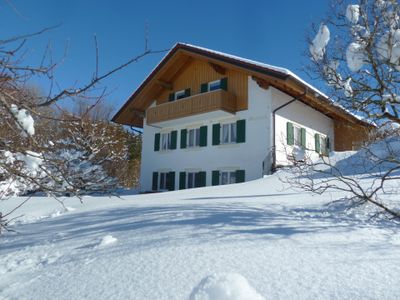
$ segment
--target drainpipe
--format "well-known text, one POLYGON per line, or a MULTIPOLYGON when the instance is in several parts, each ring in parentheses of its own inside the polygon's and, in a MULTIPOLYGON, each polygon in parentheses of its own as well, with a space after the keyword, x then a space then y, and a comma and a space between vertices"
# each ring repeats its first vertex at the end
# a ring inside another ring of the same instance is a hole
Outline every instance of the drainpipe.
POLYGON ((276 170, 276 124, 276 112, 279 110, 284 108, 285 107, 298 100, 307 94, 307 90, 309 90, 307 88, 306 91, 301 95, 292 99, 284 104, 274 109, 272 113, 272 129, 273 137, 272 156, 272 160, 271 171, 273 174, 276 170))

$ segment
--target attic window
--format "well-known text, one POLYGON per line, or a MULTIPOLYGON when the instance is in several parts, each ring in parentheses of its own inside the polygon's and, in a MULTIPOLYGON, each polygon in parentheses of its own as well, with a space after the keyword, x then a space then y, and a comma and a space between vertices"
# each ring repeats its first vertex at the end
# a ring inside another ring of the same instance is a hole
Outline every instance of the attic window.
POLYGON ((178 100, 186 97, 186 95, 185 90, 181 90, 176 92, 175 93, 175 100, 178 100))
POLYGON ((208 84, 208 91, 212 91, 216 90, 221 89, 221 80, 218 80, 210 82, 208 84))

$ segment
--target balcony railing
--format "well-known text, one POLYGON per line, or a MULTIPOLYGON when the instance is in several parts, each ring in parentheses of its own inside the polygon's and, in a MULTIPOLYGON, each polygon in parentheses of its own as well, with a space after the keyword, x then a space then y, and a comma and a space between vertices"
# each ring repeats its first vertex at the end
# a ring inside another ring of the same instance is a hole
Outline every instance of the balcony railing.
POLYGON ((176 100, 172 102, 165 103, 149 108, 146 112, 147 123, 151 124, 199 114, 221 110, 230 113, 236 113, 236 95, 221 89, 205 93, 195 95, 182 99, 176 100))

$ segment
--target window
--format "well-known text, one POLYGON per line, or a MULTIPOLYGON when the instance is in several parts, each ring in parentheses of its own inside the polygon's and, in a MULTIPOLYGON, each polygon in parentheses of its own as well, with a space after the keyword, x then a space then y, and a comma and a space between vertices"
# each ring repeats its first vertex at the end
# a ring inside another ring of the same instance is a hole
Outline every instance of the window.
POLYGON ((235 123, 223 124, 221 126, 221 136, 222 136, 221 140, 221 144, 237 143, 236 142, 236 137, 237 133, 236 128, 236 121, 235 123))
POLYGON ((188 130, 187 139, 187 143, 188 147, 196 147, 200 146, 200 128, 195 128, 197 129, 190 129, 188 130))
POLYGON ((196 173, 194 172, 188 172, 187 175, 187 179, 186 188, 194 188, 196 185, 196 173))
POLYGON ((208 91, 212 91, 217 90, 221 88, 221 80, 218 80, 210 82, 208 84, 208 91))
POLYGON ((165 150, 172 149, 172 142, 171 133, 162 133, 161 136, 161 150, 165 150))
POLYGON ((328 155, 329 151, 329 138, 327 137, 316 133, 315 136, 315 151, 323 155, 328 155))
POLYGON ((159 174, 159 182, 158 189, 161 190, 166 190, 168 185, 167 186, 168 173, 162 172, 160 173, 159 174))
POLYGON ((183 90, 175 92, 175 100, 178 100, 186 97, 186 93, 185 90, 183 90))
POLYGON ((306 129, 294 124, 290 122, 287 122, 287 144, 290 145, 294 145, 299 146, 303 148, 306 148, 306 129))
POLYGON ((185 189, 201 187, 205 187, 206 185, 206 173, 205 171, 193 172, 195 171, 192 171, 188 172, 180 172, 179 175, 179 189, 185 189))
POLYGON ((223 185, 236 183, 236 171, 221 171, 220 174, 220 185, 223 185))
POLYGON ((228 78, 224 78, 217 80, 201 84, 200 88, 200 92, 202 93, 209 92, 216 90, 220 90, 221 89, 227 91, 228 78))
POLYGON ((302 146, 302 131, 300 127, 296 126, 294 126, 294 145, 301 146, 302 146))

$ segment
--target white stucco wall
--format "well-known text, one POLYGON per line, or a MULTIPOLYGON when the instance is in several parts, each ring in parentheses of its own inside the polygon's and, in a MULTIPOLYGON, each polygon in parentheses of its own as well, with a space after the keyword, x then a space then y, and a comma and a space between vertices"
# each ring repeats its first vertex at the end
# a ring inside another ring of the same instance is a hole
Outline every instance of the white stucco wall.
MULTIPOLYGON (((276 157, 278 165, 284 165, 288 163, 287 157, 287 153, 293 150, 293 146, 287 146, 287 122, 291 122, 306 129, 306 148, 310 150, 305 152, 308 155, 315 155, 315 142, 314 135, 317 133, 329 137, 332 151, 334 143, 334 125, 333 120, 321 113, 306 105, 299 101, 296 101, 276 112, 276 131, 275 135, 276 143, 276 157)), ((271 87, 272 103, 272 108, 273 110, 285 103, 286 103, 294 98, 276 89, 271 87)))
MULTIPOLYGON (((210 187, 212 178, 211 171, 216 170, 245 170, 245 181, 254 180, 269 172, 271 167, 273 139, 272 134, 272 111, 293 98, 272 87, 266 90, 259 87, 255 81, 248 77, 248 93, 249 105, 248 110, 239 112, 234 115, 220 112, 209 113, 167 122, 160 128, 148 126, 144 119, 141 172, 141 191, 150 191, 152 187, 152 173, 175 171, 175 189, 179 189, 179 172, 185 171, 189 172, 206 171, 206 184, 210 187), (216 123, 234 122, 241 119, 246 119, 246 143, 212 146, 212 125, 216 123), (180 149, 180 137, 181 129, 199 127, 204 125, 208 126, 207 147, 201 147, 193 149, 180 149), (168 132, 173 130, 178 130, 177 150, 159 151, 154 151, 154 138, 156 133, 168 132)), ((318 133, 329 136, 332 145, 334 144, 333 137, 333 124, 332 120, 306 105, 297 101, 276 112, 276 134, 277 164, 287 164, 286 154, 288 149, 286 145, 286 123, 289 121, 306 129, 307 135, 307 148, 313 150, 315 145, 314 134, 318 133)))
POLYGON ((211 186, 211 171, 216 170, 245 170, 245 181, 261 178, 263 174, 263 163, 270 149, 270 124, 269 120, 270 112, 270 90, 261 90, 249 76, 249 109, 232 115, 209 113, 201 115, 201 119, 197 116, 181 119, 173 123, 164 128, 158 128, 146 125, 144 120, 141 171, 141 191, 149 191, 152 187, 152 172, 161 172, 175 171, 175 189, 179 189, 179 172, 186 171, 206 171, 206 184, 211 186), (212 146, 212 125, 216 123, 233 122, 242 119, 246 119, 246 143, 212 146), (207 142, 207 147, 201 147, 193 149, 180 149, 180 130, 186 128, 200 127, 205 125, 208 127, 207 142), (154 152, 154 137, 157 132, 167 132, 173 130, 178 130, 178 146, 176 150, 160 151, 154 152))

